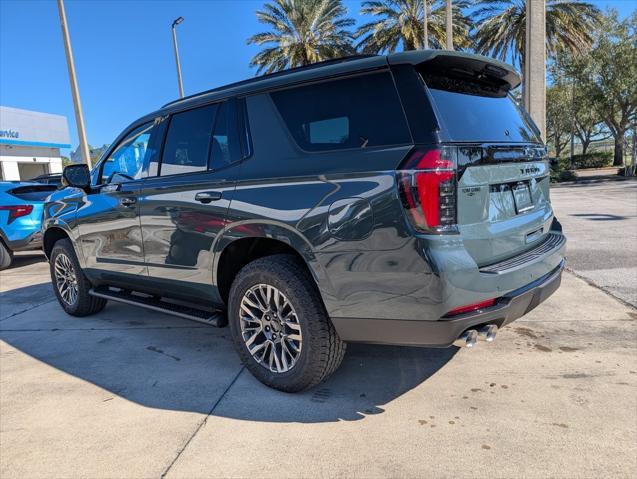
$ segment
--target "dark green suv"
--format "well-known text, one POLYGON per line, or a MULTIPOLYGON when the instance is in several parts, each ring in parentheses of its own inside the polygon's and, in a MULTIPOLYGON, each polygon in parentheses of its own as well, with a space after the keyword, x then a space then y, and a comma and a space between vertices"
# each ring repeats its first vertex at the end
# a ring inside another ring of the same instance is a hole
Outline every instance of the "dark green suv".
POLYGON ((545 148, 533 123, 509 96, 521 80, 512 67, 485 57, 444 51, 414 51, 390 55, 348 58, 251 79, 175 101, 129 125, 90 172, 85 165, 72 165, 63 172, 67 187, 51 197, 45 208, 44 243, 56 295, 65 311, 77 317, 99 312, 109 300, 120 301, 220 326, 228 322, 239 354, 248 369, 265 384, 286 391, 299 391, 319 383, 340 365, 347 341, 439 347, 457 345, 474 346, 479 339, 493 340, 498 329, 534 308, 558 288, 564 263, 565 240, 549 202, 549 170, 545 148))

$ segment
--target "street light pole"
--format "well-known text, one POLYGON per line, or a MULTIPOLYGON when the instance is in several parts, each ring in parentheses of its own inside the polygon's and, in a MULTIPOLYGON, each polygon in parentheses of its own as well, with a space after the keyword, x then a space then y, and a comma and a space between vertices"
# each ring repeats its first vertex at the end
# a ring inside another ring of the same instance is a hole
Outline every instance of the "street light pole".
POLYGON ((176 29, 176 25, 182 23, 184 19, 183 17, 179 17, 173 21, 172 26, 172 32, 174 51, 177 71, 178 83, 180 98, 184 98, 184 94, 182 78, 180 61, 177 42, 176 29))
POLYGON ((72 93, 74 104, 74 108, 78 133, 79 147, 82 159, 90 168, 92 167, 89 148, 87 142, 81 102, 76 76, 73 56, 63 0, 57 0, 60 19, 65 48, 66 57, 70 80, 72 93))
POLYGON ((452 0, 446 0, 446 50, 453 50, 453 30, 452 7, 452 0))

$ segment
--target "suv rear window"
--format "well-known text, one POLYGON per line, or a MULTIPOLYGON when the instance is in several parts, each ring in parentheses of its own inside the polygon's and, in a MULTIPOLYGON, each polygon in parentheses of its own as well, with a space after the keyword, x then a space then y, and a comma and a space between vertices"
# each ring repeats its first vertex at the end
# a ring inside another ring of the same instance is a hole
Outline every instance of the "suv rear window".
POLYGON ((271 96, 290 132, 299 146, 306 151, 320 151, 404 144, 412 142, 397 93, 390 74, 386 72, 330 81, 273 92, 271 96))
POLYGON ((32 185, 15 188, 9 191, 10 194, 16 197, 27 201, 42 202, 57 189, 57 185, 42 184, 44 185, 32 185))
POLYGON ((526 112, 515 103, 510 94, 505 91, 468 81, 445 76, 426 74, 423 77, 433 101, 438 117, 451 141, 472 142, 539 142, 539 134, 534 124, 526 112))

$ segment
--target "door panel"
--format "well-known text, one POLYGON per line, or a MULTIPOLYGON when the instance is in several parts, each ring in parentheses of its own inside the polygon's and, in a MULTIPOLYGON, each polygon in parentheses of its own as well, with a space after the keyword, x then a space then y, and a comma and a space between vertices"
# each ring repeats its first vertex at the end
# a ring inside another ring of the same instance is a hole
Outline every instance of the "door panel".
POLYGON ((232 100, 221 103, 208 105, 177 113, 170 118, 160 164, 155 168, 158 176, 145 179, 140 200, 140 218, 148 273, 154 285, 163 295, 174 296, 197 301, 214 301, 216 297, 212 283, 213 243, 226 224, 227 211, 234 193, 237 174, 243 155, 238 133, 239 129, 236 101, 232 100))
POLYGON ((94 184, 90 193, 86 195, 85 201, 78 210, 77 217, 82 247, 86 261, 87 275, 98 284, 104 282, 116 285, 139 285, 139 279, 147 279, 147 269, 144 262, 144 255, 139 213, 138 197, 144 173, 150 161, 156 157, 163 137, 164 126, 161 118, 135 127, 122 137, 108 153, 96 169, 94 184))
POLYGON ((145 181, 139 203, 146 264, 150 278, 159 286, 163 284, 171 284, 167 294, 173 293, 178 296, 195 296, 195 299, 203 300, 212 296, 212 269, 213 259, 212 246, 217 236, 226 224, 226 214, 234 193, 237 165, 226 169, 222 172, 207 172, 164 178, 149 179, 145 181), (199 194, 200 200, 195 199, 199 194))
POLYGON ((101 188, 97 192, 86 195, 86 200, 77 212, 81 243, 85 258, 89 276, 99 281, 106 281, 117 278, 113 275, 146 275, 147 271, 145 266, 137 202, 140 185, 139 180, 101 188), (132 204, 125 203, 133 200, 132 204))

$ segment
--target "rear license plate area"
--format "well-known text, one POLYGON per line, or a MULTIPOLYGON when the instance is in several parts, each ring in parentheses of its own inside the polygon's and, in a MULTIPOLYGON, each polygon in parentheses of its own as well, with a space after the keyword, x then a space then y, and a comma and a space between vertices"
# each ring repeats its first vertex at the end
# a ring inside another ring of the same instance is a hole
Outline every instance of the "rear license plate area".
POLYGON ((530 210, 534 207, 532 200, 530 189, 528 183, 520 183, 513 186, 512 190, 516 212, 518 214, 520 214, 530 210))

